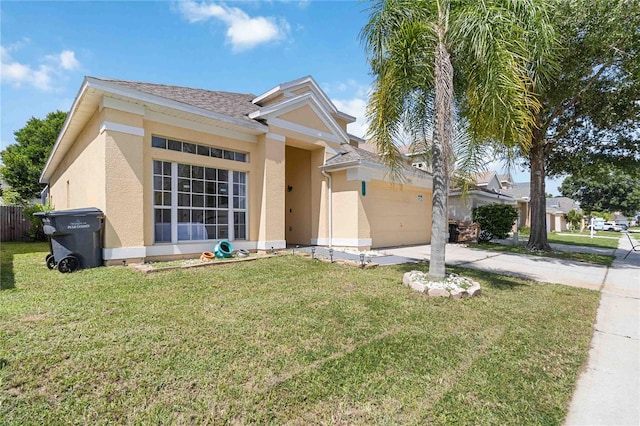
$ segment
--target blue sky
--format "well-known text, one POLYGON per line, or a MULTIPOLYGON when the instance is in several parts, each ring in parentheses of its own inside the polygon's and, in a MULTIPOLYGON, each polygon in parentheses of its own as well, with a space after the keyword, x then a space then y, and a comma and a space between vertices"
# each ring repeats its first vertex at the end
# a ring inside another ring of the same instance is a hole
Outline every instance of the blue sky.
MULTIPOLYGON (((367 4, 356 1, 272 1, 199 2, 188 0, 157 2, 144 1, 56 2, 4 1, 0 3, 0 51, 2 64, 0 102, 0 150, 14 142, 13 132, 22 127, 31 116, 42 117, 56 109, 69 110, 85 75, 186 86, 214 90, 260 94, 283 82, 311 74, 339 109, 358 118, 348 131, 359 136, 365 133, 364 112, 366 96, 371 80, 364 50, 358 38, 359 32, 368 19, 367 4)), ((528 173, 513 170, 515 181, 528 181, 528 173)), ((549 183, 546 191, 555 192, 556 183, 549 183)))

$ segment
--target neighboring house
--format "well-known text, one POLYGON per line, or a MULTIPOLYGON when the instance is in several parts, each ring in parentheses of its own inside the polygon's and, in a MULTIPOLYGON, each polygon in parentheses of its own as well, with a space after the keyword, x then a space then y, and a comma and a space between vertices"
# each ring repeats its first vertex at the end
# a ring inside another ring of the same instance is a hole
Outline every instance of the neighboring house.
POLYGON ((449 220, 454 221, 467 223, 472 221, 472 212, 474 208, 489 204, 508 204, 516 206, 516 200, 503 188, 499 175, 494 171, 490 171, 474 175, 474 186, 464 195, 460 189, 450 189, 448 202, 449 214, 449 220))
POLYGON ((516 206, 518 210, 518 229, 522 227, 531 227, 530 200, 530 182, 516 183, 512 182, 510 186, 504 190, 516 201, 516 206))
MULTIPOLYGON (((579 213, 582 212, 577 202, 567 197, 555 197, 553 198, 546 198, 546 218, 547 232, 559 232, 568 230, 571 225, 567 221, 566 216, 571 210, 575 210, 579 213)), ((582 223, 580 227, 584 228, 584 223, 582 223)))
POLYGON ((57 209, 96 207, 105 212, 104 255, 106 264, 185 256, 212 250, 217 241, 228 238, 236 249, 264 250, 285 248, 288 244, 348 246, 360 249, 431 242, 432 175, 407 166, 402 170, 403 184, 391 182, 378 156, 357 147, 364 141, 347 133, 346 128, 355 118, 338 111, 312 78, 306 77, 279 85, 260 95, 221 92, 156 84, 86 77, 41 176, 41 181, 48 184, 51 204, 57 209))

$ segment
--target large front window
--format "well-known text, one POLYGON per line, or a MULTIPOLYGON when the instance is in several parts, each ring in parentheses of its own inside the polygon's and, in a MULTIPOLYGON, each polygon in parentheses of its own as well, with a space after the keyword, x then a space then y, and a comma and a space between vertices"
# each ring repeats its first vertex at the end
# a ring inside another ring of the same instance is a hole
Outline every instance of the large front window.
POLYGON ((170 242, 227 239, 246 239, 246 174, 242 172, 154 160, 153 169, 155 243, 170 242))

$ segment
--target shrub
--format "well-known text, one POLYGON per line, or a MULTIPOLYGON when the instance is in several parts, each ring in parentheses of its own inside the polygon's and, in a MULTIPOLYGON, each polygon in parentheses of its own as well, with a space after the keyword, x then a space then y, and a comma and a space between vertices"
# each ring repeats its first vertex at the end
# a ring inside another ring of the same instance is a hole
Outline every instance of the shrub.
POLYGON ((518 216, 517 209, 511 205, 501 204, 490 204, 482 206, 473 209, 473 221, 479 224, 481 231, 478 238, 478 242, 487 242, 494 238, 502 239, 507 237, 509 232, 512 228, 518 216))
POLYGON ((581 221, 582 221, 583 217, 583 215, 575 210, 571 210, 566 216, 566 220, 571 224, 572 231, 573 230, 579 229, 581 221))
POLYGON ((26 205, 23 210, 23 214, 26 219, 30 221, 30 228, 27 232, 27 236, 34 241, 46 241, 46 235, 44 234, 42 221, 40 217, 33 216, 34 213, 39 212, 51 211, 53 209, 48 205, 38 204, 26 205))

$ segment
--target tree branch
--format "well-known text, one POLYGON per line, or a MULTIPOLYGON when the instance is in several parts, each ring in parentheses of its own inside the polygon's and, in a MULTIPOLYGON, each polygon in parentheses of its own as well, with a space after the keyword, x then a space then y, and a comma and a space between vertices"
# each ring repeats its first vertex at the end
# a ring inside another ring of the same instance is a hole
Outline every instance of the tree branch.
POLYGON ((605 64, 587 81, 586 85, 567 102, 558 106, 551 114, 544 124, 542 128, 543 133, 546 133, 547 130, 552 121, 574 105, 578 102, 584 92, 590 88, 598 79, 602 74, 614 61, 612 60, 605 64))

